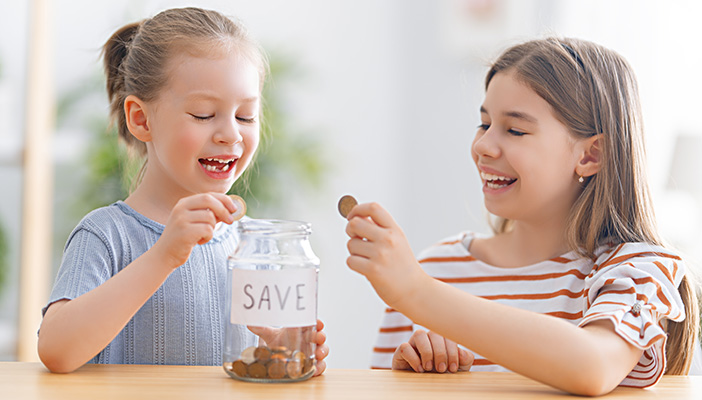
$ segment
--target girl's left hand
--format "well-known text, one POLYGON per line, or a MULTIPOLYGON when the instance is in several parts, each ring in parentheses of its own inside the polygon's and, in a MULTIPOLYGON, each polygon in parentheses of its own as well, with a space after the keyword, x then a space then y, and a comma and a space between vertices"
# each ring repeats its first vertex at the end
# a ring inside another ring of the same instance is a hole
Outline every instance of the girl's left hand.
POLYGON ((350 238, 347 245, 350 255, 347 259, 347 264, 351 269, 364 275, 370 282, 380 297, 390 306, 399 310, 398 304, 403 298, 407 298, 420 291, 425 287, 427 281, 432 279, 424 272, 416 259, 402 230, 389 213, 377 203, 363 203, 355 206, 350 212, 347 217, 349 221, 346 228, 346 232, 350 238))
POLYGON ((318 376, 322 374, 326 369, 326 361, 323 360, 328 356, 329 352, 329 347, 326 343, 326 335, 323 331, 324 325, 321 320, 317 320, 316 332, 314 340, 316 344, 316 349, 315 353, 316 361, 316 370, 313 376, 318 376))

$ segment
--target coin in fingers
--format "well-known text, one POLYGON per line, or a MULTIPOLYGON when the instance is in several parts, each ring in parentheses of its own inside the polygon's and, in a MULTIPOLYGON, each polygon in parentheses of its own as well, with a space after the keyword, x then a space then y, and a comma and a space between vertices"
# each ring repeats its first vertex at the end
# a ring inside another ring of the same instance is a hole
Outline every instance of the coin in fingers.
POLYGON ((341 215, 346 218, 352 209, 358 204, 356 199, 350 195, 345 195, 340 198, 338 205, 338 209, 341 215))
POLYGON ((236 221, 242 218, 246 213, 247 209, 246 204, 243 198, 237 195, 229 195, 229 196, 235 203, 237 207, 237 209, 232 215, 232 216, 235 222, 236 221))

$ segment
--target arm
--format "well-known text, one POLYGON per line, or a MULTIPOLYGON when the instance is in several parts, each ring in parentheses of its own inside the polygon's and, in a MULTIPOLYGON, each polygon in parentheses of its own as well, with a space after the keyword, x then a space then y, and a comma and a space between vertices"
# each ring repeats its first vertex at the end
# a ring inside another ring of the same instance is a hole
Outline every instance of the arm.
POLYGON ((72 300, 61 300, 51 305, 46 312, 39 333, 38 352, 41 360, 51 372, 71 372, 88 361, 109 344, 147 300, 153 295, 174 269, 186 262, 195 244, 203 244, 210 240, 217 221, 232 223, 231 213, 237 209, 232 200, 222 194, 203 194, 182 199, 174 208, 161 237, 152 248, 133 261, 120 272, 96 288, 72 300))
POLYGON ((350 268, 366 276, 380 296, 390 305, 416 322, 479 353, 492 361, 520 374, 572 393, 592 395, 607 393, 620 383, 641 357, 642 351, 631 345, 615 333, 609 322, 596 321, 581 328, 554 317, 506 306, 474 296, 438 281, 425 274, 414 257, 403 233, 389 214, 376 203, 356 205, 348 216, 347 234, 352 238, 347 242, 350 255, 347 262, 350 268))

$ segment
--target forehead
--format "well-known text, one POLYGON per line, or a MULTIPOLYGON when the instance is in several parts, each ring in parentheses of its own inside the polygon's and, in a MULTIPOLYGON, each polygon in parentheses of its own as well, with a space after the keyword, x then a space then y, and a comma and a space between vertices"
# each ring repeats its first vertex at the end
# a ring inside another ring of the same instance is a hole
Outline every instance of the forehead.
POLYGON ((491 116, 505 113, 506 112, 523 112, 538 118, 555 117, 553 110, 549 103, 541 97, 528 85, 522 80, 518 78, 514 72, 510 71, 504 71, 496 74, 491 80, 487 88, 483 107, 491 116))
POLYGON ((217 93, 222 97, 249 98, 260 96, 260 79, 258 69, 250 59, 234 51, 210 51, 194 55, 189 52, 182 52, 171 57, 166 68, 167 79, 164 91, 179 95, 186 95, 195 91, 217 93))

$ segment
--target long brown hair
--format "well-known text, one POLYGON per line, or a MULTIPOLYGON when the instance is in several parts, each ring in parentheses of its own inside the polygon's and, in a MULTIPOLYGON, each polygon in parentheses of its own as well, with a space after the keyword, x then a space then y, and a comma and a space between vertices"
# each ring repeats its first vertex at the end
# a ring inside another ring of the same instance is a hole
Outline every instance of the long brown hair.
POLYGON ((119 137, 127 144, 128 149, 138 157, 146 157, 146 146, 132 135, 127 128, 123 102, 130 93, 147 102, 156 99, 168 80, 168 62, 173 56, 185 52, 192 55, 206 55, 219 50, 236 51, 255 65, 259 72, 261 91, 268 69, 268 61, 260 45, 252 39, 242 25, 218 12, 199 8, 188 7, 169 9, 161 12, 151 18, 128 24, 117 30, 103 46, 103 60, 108 98, 110 102, 110 114, 112 123, 117 125, 119 137))
MULTIPOLYGON (((558 118, 576 138, 587 138, 601 133, 602 166, 598 173, 586 179, 583 190, 573 206, 567 232, 568 247, 592 259, 597 248, 606 240, 618 243, 641 242, 664 245, 658 233, 646 176, 644 138, 637 83, 632 69, 624 58, 613 51, 588 41, 562 38, 549 38, 526 42, 509 48, 494 63, 487 74, 485 84, 486 89, 494 75, 507 69, 550 104, 558 118)), ((695 286, 686 274, 678 288, 685 306, 686 318, 680 322, 668 321, 667 374, 685 374, 689 372, 699 328, 699 311, 695 286)), ((493 227, 497 234, 510 229, 510 221, 499 217, 493 227)))

